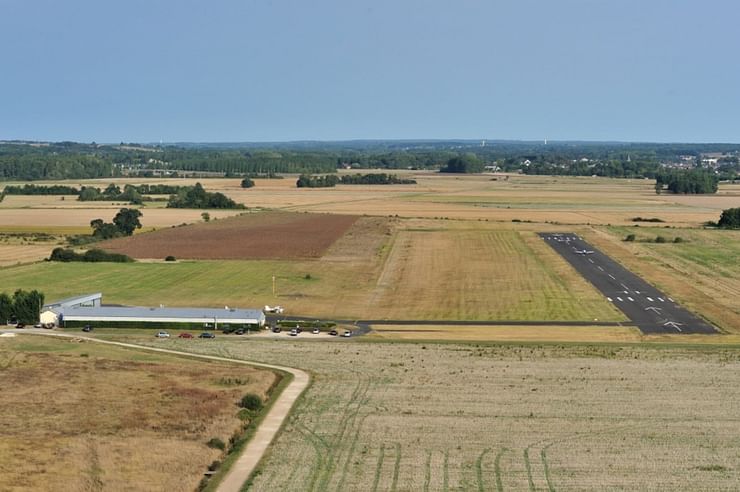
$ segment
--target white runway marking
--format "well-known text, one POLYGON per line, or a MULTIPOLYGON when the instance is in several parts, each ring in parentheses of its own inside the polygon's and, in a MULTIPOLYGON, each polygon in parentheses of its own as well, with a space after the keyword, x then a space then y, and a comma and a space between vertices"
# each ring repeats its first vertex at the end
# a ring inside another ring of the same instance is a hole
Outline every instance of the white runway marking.
POLYGON ((661 302, 665 302, 665 300, 661 297, 660 297, 657 299, 661 302))
POLYGON ((631 297, 628 297, 629 301, 635 302, 633 301, 635 300, 631 297))
POLYGON ((624 300, 620 297, 617 297, 617 300, 621 302, 622 301, 624 300))
POLYGON ((609 274, 609 277, 616 280, 616 278, 611 274, 609 274))
POLYGON ((672 298, 668 297, 668 299, 670 302, 674 302, 674 300, 672 298))
POLYGON ((652 302, 653 302, 653 299, 651 297, 647 297, 648 300, 652 302))
POLYGON ((629 287, 624 284, 619 284, 626 290, 624 291, 628 291, 629 289, 629 287))
POLYGON ((613 302, 612 298, 608 297, 607 298, 609 302, 613 302))
POLYGON ((603 272, 604 271, 603 267, 599 266, 597 266, 598 269, 603 272))
POLYGON ((589 258, 588 261, 593 264, 595 262, 593 260, 589 258))

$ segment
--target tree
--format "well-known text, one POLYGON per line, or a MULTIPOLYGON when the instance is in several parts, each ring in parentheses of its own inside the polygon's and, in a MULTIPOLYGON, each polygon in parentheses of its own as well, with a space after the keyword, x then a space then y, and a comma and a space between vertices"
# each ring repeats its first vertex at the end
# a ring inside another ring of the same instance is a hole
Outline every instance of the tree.
POLYGON ((13 302, 10 296, 4 293, 0 293, 0 324, 6 323, 10 319, 13 314, 13 302))
POLYGON ((202 215, 201 216, 205 223, 210 221, 210 215, 208 212, 204 212, 200 214, 202 215))
POLYGON ((28 291, 18 290, 15 291, 13 298, 13 314, 17 319, 19 323, 32 324, 38 322, 40 311, 43 305, 44 299, 44 295, 36 290, 28 291))
POLYGON ((143 215, 140 210, 134 209, 122 208, 116 215, 113 220, 113 222, 120 232, 129 236, 133 234, 134 230, 143 227, 139 219, 143 215))
POLYGON ((101 219, 95 219, 89 223, 93 229, 93 237, 102 240, 114 238, 122 234, 120 232, 115 224, 110 223, 106 223, 101 219))
POLYGON ((718 224, 717 222, 718 227, 728 229, 740 229, 740 207, 738 208, 733 208, 724 210, 721 215, 718 224))
POLYGON ((241 187, 244 188, 250 188, 255 186, 255 184, 253 180, 249 177, 245 177, 241 182, 241 187))
POLYGON ((451 173, 480 173, 484 169, 483 164, 475 154, 471 153, 467 153, 450 158, 447 162, 446 166, 439 170, 440 172, 451 173))

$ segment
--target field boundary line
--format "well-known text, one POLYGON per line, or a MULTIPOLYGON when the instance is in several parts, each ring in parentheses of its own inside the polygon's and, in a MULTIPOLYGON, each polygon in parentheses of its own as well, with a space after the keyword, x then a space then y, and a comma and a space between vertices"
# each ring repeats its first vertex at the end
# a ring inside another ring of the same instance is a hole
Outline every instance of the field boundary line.
POLYGON ((267 413, 240 455, 219 484, 216 490, 220 492, 239 492, 244 484, 255 469, 287 419, 296 401, 308 386, 310 381, 309 373, 299 369, 284 366, 224 357, 148 346, 131 343, 111 341, 69 334, 51 333, 28 333, 34 335, 81 339, 92 342, 142 350, 222 362, 233 363, 276 370, 291 374, 293 379, 276 398, 270 407, 267 413))

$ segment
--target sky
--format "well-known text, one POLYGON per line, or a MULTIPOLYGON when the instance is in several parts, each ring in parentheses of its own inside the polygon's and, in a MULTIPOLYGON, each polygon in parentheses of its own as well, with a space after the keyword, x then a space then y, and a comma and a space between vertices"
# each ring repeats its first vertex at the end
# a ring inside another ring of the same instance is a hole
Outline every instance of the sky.
POLYGON ((0 139, 69 140, 84 142, 221 142, 374 139, 524 139, 677 142, 740 142, 740 21, 740 2, 729 0, 189 0, 0 0, 0 139))

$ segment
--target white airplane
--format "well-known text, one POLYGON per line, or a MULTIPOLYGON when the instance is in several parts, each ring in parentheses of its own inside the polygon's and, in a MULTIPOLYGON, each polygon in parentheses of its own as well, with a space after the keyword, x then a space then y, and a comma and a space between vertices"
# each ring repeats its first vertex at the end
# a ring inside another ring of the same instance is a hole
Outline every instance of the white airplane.
POLYGON ((265 313, 281 314, 285 311, 284 310, 281 306, 277 306, 271 307, 269 305, 265 305, 263 311, 265 313))
POLYGON ((592 254, 595 252, 591 250, 582 249, 584 250, 579 250, 574 248, 574 252, 577 254, 581 254, 585 255, 592 254))

